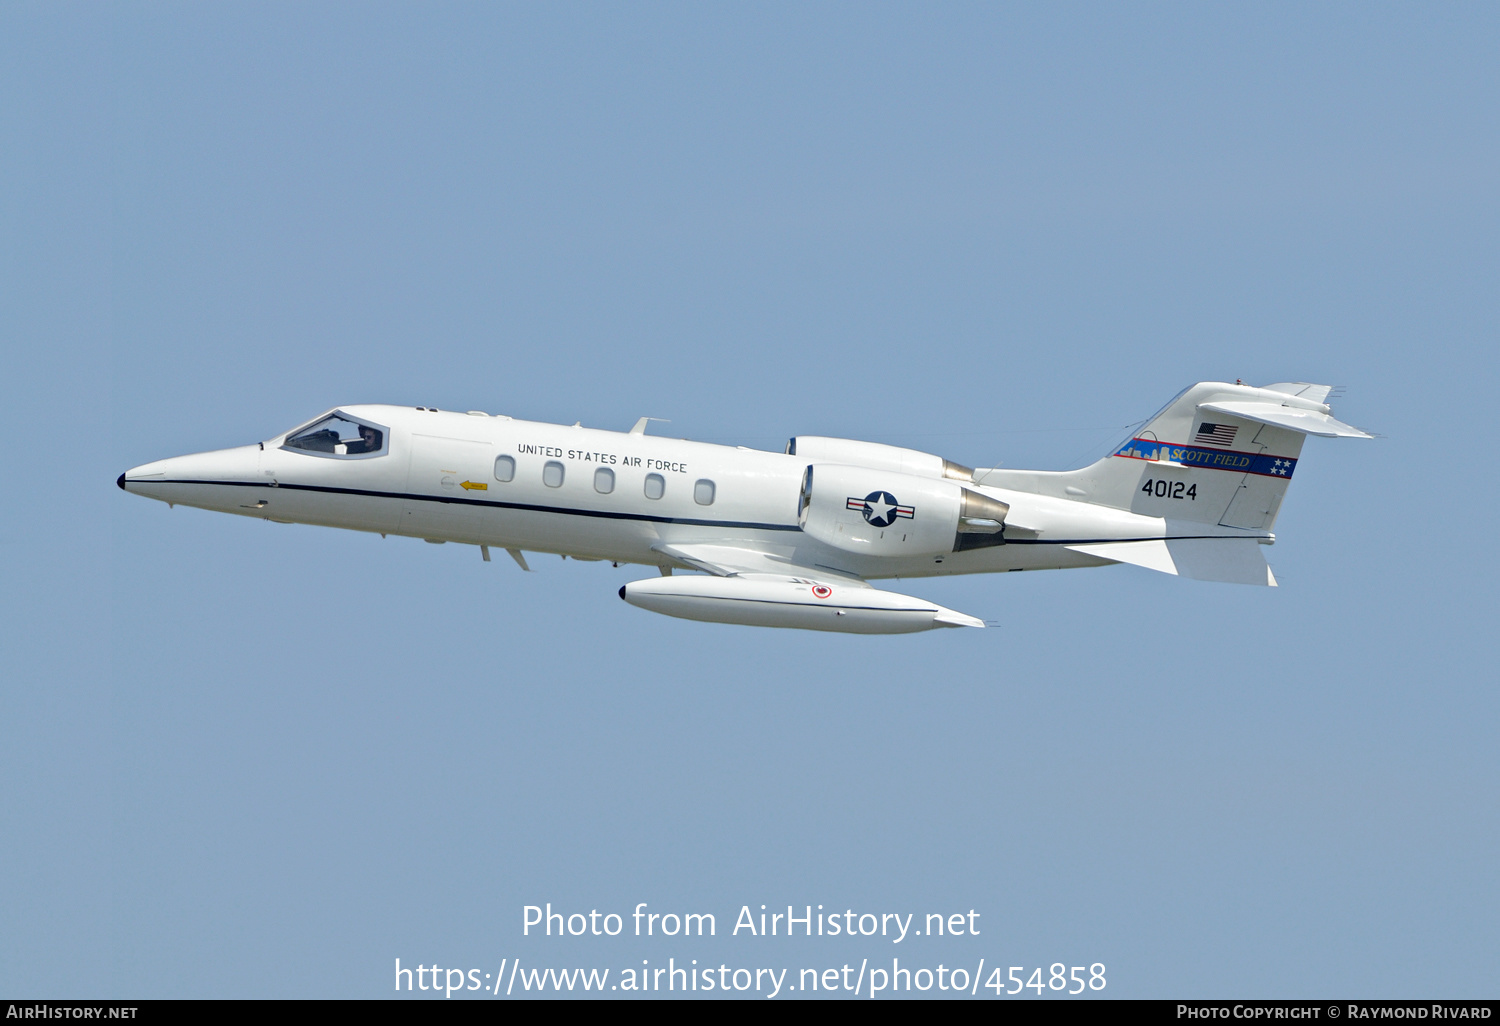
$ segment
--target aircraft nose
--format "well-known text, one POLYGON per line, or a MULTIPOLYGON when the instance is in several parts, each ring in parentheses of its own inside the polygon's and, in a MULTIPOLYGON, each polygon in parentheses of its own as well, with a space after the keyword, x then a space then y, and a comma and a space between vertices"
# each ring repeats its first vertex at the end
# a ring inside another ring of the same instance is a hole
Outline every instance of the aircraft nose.
POLYGON ((218 508, 213 497, 230 495, 221 486, 255 481, 260 447, 252 445, 180 456, 152 462, 129 469, 115 481, 122 490, 167 502, 218 508))

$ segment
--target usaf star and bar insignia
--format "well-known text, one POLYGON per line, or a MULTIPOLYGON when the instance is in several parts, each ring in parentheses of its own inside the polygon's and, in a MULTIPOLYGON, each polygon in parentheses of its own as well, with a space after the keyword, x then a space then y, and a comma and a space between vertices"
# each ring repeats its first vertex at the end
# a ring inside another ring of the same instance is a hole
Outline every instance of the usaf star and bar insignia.
POLYGON ((914 507, 900 505, 893 495, 883 491, 875 491, 862 498, 849 497, 846 502, 846 509, 860 511, 865 520, 873 526, 880 528, 888 527, 899 518, 914 519, 914 507))

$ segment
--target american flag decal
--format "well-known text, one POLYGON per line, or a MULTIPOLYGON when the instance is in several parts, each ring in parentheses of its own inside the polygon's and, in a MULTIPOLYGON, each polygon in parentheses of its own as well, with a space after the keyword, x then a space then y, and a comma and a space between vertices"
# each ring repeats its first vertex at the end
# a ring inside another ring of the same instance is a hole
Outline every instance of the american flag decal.
POLYGON ((1237 432, 1237 427, 1204 422, 1199 428, 1194 440, 1195 443, 1228 446, 1232 444, 1237 432))

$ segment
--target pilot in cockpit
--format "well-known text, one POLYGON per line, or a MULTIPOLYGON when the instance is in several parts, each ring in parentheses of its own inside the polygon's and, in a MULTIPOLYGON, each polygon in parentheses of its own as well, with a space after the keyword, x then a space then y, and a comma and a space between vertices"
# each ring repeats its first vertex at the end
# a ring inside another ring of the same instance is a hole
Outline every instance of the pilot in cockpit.
POLYGON ((381 428, 357 423, 334 413, 288 438, 284 444, 286 448, 338 456, 361 455, 379 455, 383 450, 384 433, 381 428))
POLYGON ((359 440, 351 439, 347 444, 345 451, 349 454, 363 454, 378 451, 381 444, 380 432, 375 428, 365 425, 359 425, 359 440))

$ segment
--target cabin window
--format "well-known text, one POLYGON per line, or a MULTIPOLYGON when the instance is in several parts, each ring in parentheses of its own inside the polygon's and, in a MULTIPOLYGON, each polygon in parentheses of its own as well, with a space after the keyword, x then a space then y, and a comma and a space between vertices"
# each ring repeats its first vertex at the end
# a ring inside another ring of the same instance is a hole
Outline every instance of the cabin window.
POLYGON ((654 473, 646 475, 644 487, 645 495, 648 499, 659 499, 663 496, 665 483, 662 475, 654 473))
POLYGON ((694 484, 694 499, 697 504, 707 506, 714 502, 716 488, 713 480, 701 479, 694 484))
POLYGON ((387 429, 359 420, 341 412, 336 412, 288 435, 281 448, 329 457, 366 458, 382 455, 386 452, 387 429))
POLYGON ((594 487, 597 492, 603 494, 609 494, 614 490, 615 482, 614 472, 608 468, 597 468, 594 475, 594 487))
POLYGON ((548 461, 543 467, 543 483, 547 486, 553 488, 559 487, 563 484, 565 473, 564 465, 557 461, 548 461))
POLYGON ((516 461, 512 456, 504 455, 496 458, 494 466, 494 475, 496 480, 500 482, 510 482, 514 480, 516 468, 516 461))

